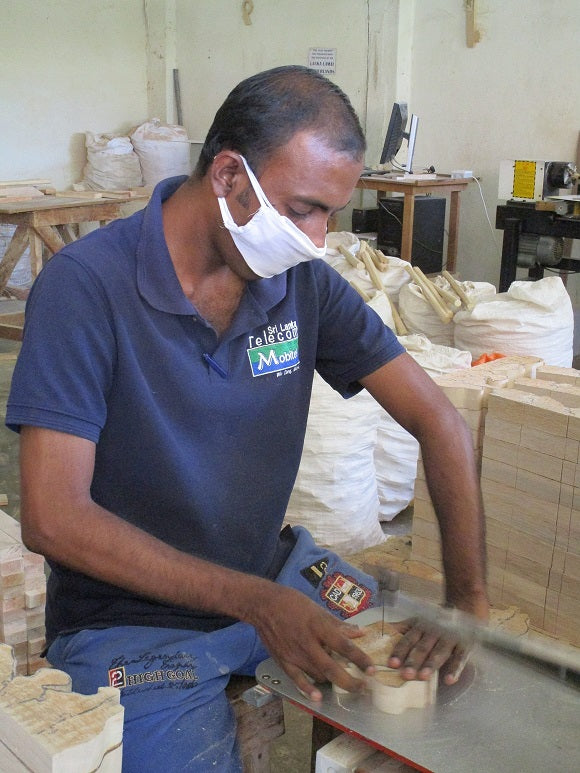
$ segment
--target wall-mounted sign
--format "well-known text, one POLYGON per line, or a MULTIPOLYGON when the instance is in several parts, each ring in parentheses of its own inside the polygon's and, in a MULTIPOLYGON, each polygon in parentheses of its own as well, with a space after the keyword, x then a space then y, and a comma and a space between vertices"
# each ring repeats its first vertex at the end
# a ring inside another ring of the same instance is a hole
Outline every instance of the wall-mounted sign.
POLYGON ((308 63, 309 67, 324 75, 334 74, 336 71, 336 48, 309 48, 308 63))

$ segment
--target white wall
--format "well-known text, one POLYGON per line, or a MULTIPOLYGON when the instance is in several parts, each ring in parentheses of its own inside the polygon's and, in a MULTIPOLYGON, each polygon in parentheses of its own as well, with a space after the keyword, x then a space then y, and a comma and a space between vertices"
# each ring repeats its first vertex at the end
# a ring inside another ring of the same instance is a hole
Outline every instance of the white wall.
MULTIPOLYGON (((495 220, 499 162, 512 157, 575 161, 580 119, 580 4, 579 0, 478 0, 481 40, 473 49, 466 46, 464 2, 457 0, 255 0, 250 25, 244 25, 240 0, 0 0, 0 179, 47 176, 60 188, 80 180, 84 158, 84 131, 119 132, 155 115, 174 122, 172 68, 179 68, 184 121, 192 139, 202 139, 218 106, 235 83, 255 71, 284 63, 306 63, 310 46, 337 48, 335 81, 346 91, 363 120, 369 145, 367 163, 377 162, 391 103, 404 98, 420 119, 415 166, 434 164, 439 171, 468 167, 480 176, 491 220, 495 220)), ((466 278, 498 282, 500 261, 475 183, 461 197, 458 271, 466 278)), ((357 207, 364 201, 358 192, 352 199, 357 207)), ((495 231, 495 239, 501 247, 502 232, 495 231)))
POLYGON ((147 83, 144 8, 140 0, 0 0, 0 179, 48 178, 58 187, 65 188, 80 179, 85 158, 84 132, 88 130, 100 133, 124 131, 147 118, 147 83))
MULTIPOLYGON (((510 158, 575 161, 580 121, 580 1, 572 0, 480 0, 477 4, 481 40, 472 49, 466 46, 464 3, 454 0, 421 0, 416 3, 412 42, 413 53, 411 109, 421 117, 415 158, 419 165, 434 164, 437 170, 472 169, 480 178, 491 219, 495 224, 495 209, 498 202, 498 175, 500 160, 510 158)), ((461 197, 461 212, 458 269, 464 278, 498 282, 500 261, 483 209, 477 186, 473 183, 461 197)), ((500 250, 503 232, 494 231, 500 250)))
POLYGON ((367 0, 283 0, 255 2, 250 25, 245 24, 242 17, 242 3, 229 0, 203 0, 193 3, 188 0, 176 0, 176 56, 180 75, 184 122, 192 139, 203 139, 218 108, 234 85, 245 77, 268 68, 286 64, 308 65, 308 50, 313 47, 336 48, 336 73, 332 78, 349 96, 357 112, 364 112, 367 84, 367 0))

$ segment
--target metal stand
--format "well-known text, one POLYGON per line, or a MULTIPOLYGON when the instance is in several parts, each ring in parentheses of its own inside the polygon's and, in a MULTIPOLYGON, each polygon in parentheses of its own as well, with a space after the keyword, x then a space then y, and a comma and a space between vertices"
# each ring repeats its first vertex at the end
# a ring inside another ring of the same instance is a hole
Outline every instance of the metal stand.
MULTIPOLYGON (((496 228, 504 230, 499 287, 499 292, 505 292, 516 278, 517 260, 520 234, 561 237, 572 239, 580 239, 580 218, 572 216, 562 216, 550 211, 536 209, 534 204, 509 202, 504 205, 498 206, 496 210, 496 228)), ((580 262, 575 260, 563 258, 553 270, 574 271, 580 271, 580 262)), ((541 279, 544 274, 544 269, 540 264, 529 269, 529 278, 534 279, 541 279)))

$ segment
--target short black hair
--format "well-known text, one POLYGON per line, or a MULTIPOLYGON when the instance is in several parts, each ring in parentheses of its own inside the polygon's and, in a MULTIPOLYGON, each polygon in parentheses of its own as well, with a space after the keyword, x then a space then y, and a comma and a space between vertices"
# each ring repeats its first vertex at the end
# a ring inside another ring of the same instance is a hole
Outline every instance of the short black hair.
POLYGON ((262 164, 280 147, 287 143, 300 130, 318 131, 330 147, 357 160, 362 159, 366 146, 364 135, 357 115, 348 98, 338 86, 315 70, 300 65, 287 65, 264 71, 242 81, 233 89, 217 112, 205 140, 194 174, 198 179, 205 175, 214 157, 223 149, 235 150, 245 157, 253 170, 258 172, 262 164))

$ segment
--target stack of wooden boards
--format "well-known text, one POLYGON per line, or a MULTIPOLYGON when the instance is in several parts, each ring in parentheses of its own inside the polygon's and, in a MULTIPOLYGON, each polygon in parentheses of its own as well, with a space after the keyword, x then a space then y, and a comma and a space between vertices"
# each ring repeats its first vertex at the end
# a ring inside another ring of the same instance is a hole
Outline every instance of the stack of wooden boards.
POLYGON ((113 688, 100 688, 96 695, 82 695, 71 692, 71 679, 64 672, 47 667, 49 663, 41 657, 45 642, 45 609, 46 587, 44 557, 28 551, 22 543, 20 523, 0 509, 0 641, 0 713, 0 770, 12 773, 88 773, 93 770, 102 773, 120 773, 122 760, 123 709, 120 703, 120 692, 113 688))
POLYGON ((28 201, 48 195, 66 198, 98 200, 97 199, 125 199, 149 197, 152 191, 152 186, 143 186, 136 188, 123 189, 83 190, 75 190, 57 191, 49 179, 31 179, 23 180, 0 181, 0 202, 9 202, 28 201))
POLYGON ((47 663, 41 655, 45 644, 45 614, 46 582, 44 558, 26 549, 22 542, 20 524, 5 512, 0 509, 0 641, 12 647, 14 654, 17 673, 23 675, 31 674, 47 663))
MULTIPOLYGON (((472 432, 474 448, 480 471, 486 519, 486 541, 488 557, 488 582, 491 603, 515 604, 528 614, 532 623, 546 632, 580 645, 580 419, 580 372, 571 368, 549 367, 536 358, 511 356, 461 371, 436 377, 436 381, 464 417, 472 432)), ((412 539, 412 558, 441 570, 439 533, 422 466, 419 460, 415 494, 412 539)))

